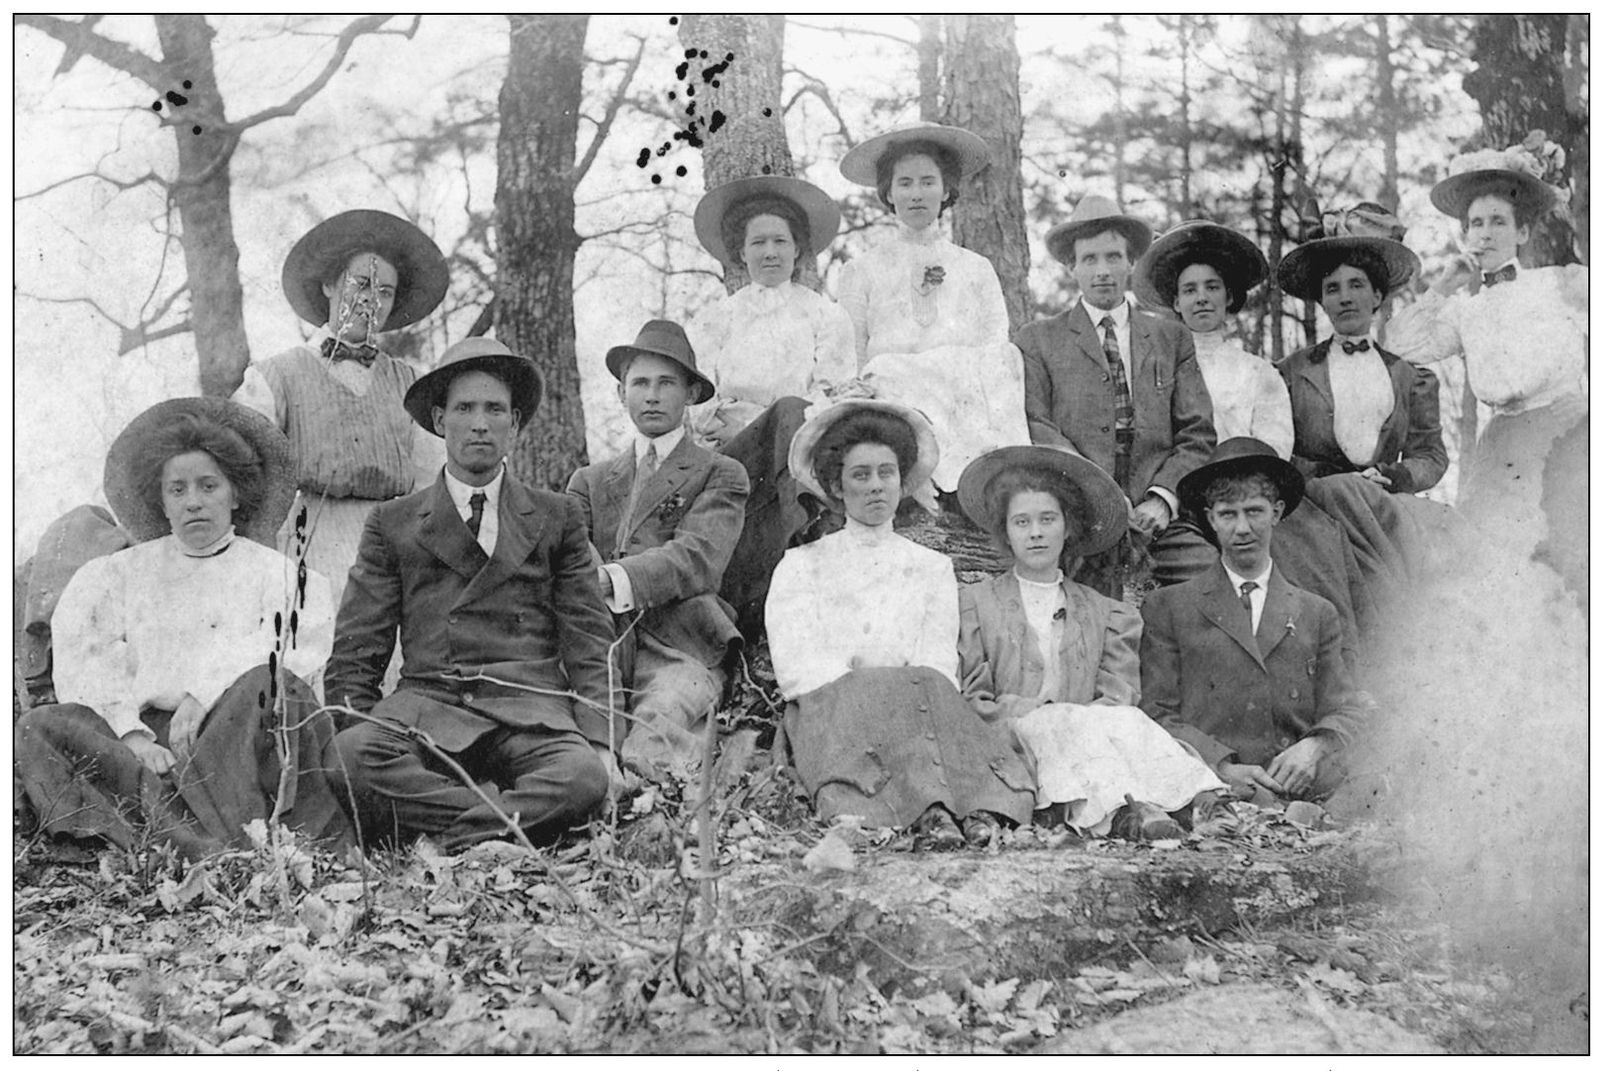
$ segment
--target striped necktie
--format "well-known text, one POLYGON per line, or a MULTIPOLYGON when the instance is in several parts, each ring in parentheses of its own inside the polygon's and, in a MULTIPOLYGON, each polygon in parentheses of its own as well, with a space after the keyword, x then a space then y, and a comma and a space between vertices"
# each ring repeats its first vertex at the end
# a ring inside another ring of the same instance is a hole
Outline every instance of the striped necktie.
POLYGON ((1135 432, 1133 406, 1113 318, 1107 314, 1099 321, 1104 333, 1102 343, 1113 388, 1113 412, 1115 443, 1114 478, 1125 492, 1130 482, 1130 461, 1135 432))

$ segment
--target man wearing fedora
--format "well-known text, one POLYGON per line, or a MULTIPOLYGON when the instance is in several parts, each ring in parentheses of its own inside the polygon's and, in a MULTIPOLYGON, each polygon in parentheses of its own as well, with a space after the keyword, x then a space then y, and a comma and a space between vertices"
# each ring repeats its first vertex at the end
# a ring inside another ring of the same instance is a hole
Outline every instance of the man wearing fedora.
POLYGON ((423 732, 469 774, 504 815, 515 818, 531 835, 548 837, 587 817, 620 779, 611 743, 621 738, 620 703, 607 663, 614 630, 600 590, 581 509, 571 497, 528 488, 506 471, 505 454, 542 396, 540 375, 532 363, 491 339, 471 338, 448 348, 439 367, 410 387, 403 404, 416 423, 444 439, 448 463, 431 487, 373 508, 338 616, 337 639, 325 676, 326 700, 358 710, 335 741, 354 790, 366 835, 428 835, 450 850, 507 833, 506 822, 415 734, 423 732), (381 680, 400 637, 403 671, 397 689, 383 699, 381 680))
POLYGON ((1347 663, 1339 614, 1328 600, 1292 585, 1272 563, 1271 544, 1274 528, 1300 501, 1306 483, 1298 470, 1258 439, 1237 436, 1218 444, 1209 463, 1184 476, 1179 485, 1183 512, 1199 519, 1220 553, 1220 564, 1185 582, 1153 592, 1144 600, 1141 669, 1144 710, 1189 745, 1242 796, 1259 789, 1288 796, 1325 799, 1344 777, 1343 750, 1363 728, 1364 708, 1347 663))
MULTIPOLYGON (((1089 194, 1078 203, 1071 219, 1051 229, 1045 241, 1051 254, 1068 267, 1081 293, 1078 302, 1063 314, 1026 325, 1013 338, 1024 356, 1026 408, 1032 442, 1072 449, 1112 474, 1131 502, 1130 528, 1146 544, 1161 538, 1178 514, 1177 481, 1204 462, 1216 442, 1211 403, 1198 368, 1192 336, 1182 325, 1137 308, 1126 298, 1133 265, 1150 243, 1152 231, 1145 221, 1123 213, 1113 200, 1089 194)), ((1121 570, 1088 562, 1080 578, 1117 599, 1121 594, 1121 570)))
POLYGON ((421 321, 439 305, 449 283, 446 261, 431 239, 411 223, 382 211, 352 209, 319 223, 294 245, 283 267, 282 286, 290 304, 301 318, 321 329, 309 342, 249 366, 233 399, 270 417, 291 440, 298 467, 299 500, 282 532, 282 549, 300 555, 329 579, 338 603, 369 511, 375 505, 430 483, 443 462, 441 445, 411 422, 401 403, 417 376, 412 366, 379 350, 378 335, 421 321))
POLYGON ((700 370, 683 328, 669 320, 647 321, 632 344, 612 347, 605 365, 619 381, 618 393, 635 428, 633 447, 616 458, 584 467, 573 473, 566 490, 581 503, 592 542, 602 561, 598 571, 599 588, 622 629, 632 634, 619 648, 628 664, 632 724, 621 750, 625 762, 647 773, 669 771, 685 777, 694 773, 701 758, 701 738, 694 730, 714 709, 724 687, 726 664, 741 640, 730 609, 716 594, 745 522, 748 482, 743 465, 695 443, 685 426, 685 407, 711 399, 714 385, 700 370))

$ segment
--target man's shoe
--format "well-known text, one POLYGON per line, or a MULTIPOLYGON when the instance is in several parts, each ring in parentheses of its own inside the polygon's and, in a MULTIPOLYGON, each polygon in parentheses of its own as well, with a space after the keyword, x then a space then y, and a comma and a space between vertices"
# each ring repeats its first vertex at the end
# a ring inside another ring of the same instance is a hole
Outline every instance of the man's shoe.
POLYGON ((1134 801, 1129 796, 1126 805, 1119 809, 1112 820, 1111 836, 1136 841, 1150 841, 1181 838, 1185 830, 1159 806, 1150 802, 1134 801))
POLYGON ((962 823, 962 832, 965 843, 972 848, 987 848, 991 843, 1000 826, 996 816, 984 811, 974 811, 965 817, 962 823))
POLYGON ((938 850, 955 850, 964 846, 964 837, 950 813, 939 803, 928 808, 914 824, 915 847, 919 849, 938 850))

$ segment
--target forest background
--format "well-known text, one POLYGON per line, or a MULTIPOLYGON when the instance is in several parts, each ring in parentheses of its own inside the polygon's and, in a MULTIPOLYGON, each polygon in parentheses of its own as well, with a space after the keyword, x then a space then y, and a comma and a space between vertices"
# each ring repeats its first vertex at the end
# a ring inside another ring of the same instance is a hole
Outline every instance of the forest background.
MULTIPOLYGON (((817 269, 833 295, 839 268, 891 226, 870 192, 841 179, 835 164, 853 142, 919 118, 962 124, 987 137, 995 162, 953 213, 954 236, 995 261, 1016 324, 1067 305, 1074 293, 1040 239, 1087 191, 1109 195, 1162 230, 1185 218, 1208 217, 1251 234, 1275 261, 1302 236, 1302 213, 1373 200, 1399 212, 1429 280, 1459 256, 1456 230, 1427 200, 1455 152, 1512 144, 1536 128, 1567 148, 1572 211, 1532 242, 1533 262, 1589 261, 1589 20, 1585 15, 1410 15, 1328 16, 391 16, 16 16, 14 23, 14 562, 27 558, 47 523, 76 504, 98 500, 105 446, 139 411, 165 397, 233 391, 246 364, 293 346, 313 331, 290 312, 279 285, 289 246, 316 221, 351 207, 381 208, 416 220, 451 258, 452 289, 434 316, 389 340, 388 349, 427 369, 452 340, 487 331, 543 364, 551 394, 517 451, 517 471, 548 485, 623 445, 628 429, 602 357, 652 316, 686 320, 738 283, 696 245, 689 216, 706 186, 766 168, 811 179, 842 202, 846 226, 817 269)), ((1314 309, 1266 292, 1256 294, 1237 325, 1247 349, 1275 358, 1316 337, 1314 309)), ((1465 439, 1461 378, 1448 376, 1445 400, 1454 452, 1465 439)))

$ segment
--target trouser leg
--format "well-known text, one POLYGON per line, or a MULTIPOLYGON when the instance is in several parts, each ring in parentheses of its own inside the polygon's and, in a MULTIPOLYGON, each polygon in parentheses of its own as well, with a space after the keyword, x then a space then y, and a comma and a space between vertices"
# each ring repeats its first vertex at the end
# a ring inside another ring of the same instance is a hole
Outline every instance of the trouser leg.
MULTIPOLYGON (((591 815, 607 797, 608 785, 605 767, 585 738, 575 730, 557 731, 539 728, 521 730, 501 727, 485 735, 473 747, 482 770, 499 788, 491 797, 501 810, 515 819, 532 840, 539 841, 553 838, 591 815)), ((480 798, 442 832, 443 847, 458 848, 509 833, 507 824, 480 798)))
POLYGON ((636 657, 631 726, 621 752, 625 763, 645 773, 664 769, 687 776, 699 768, 703 744, 702 724, 720 699, 724 679, 721 671, 653 640, 642 641, 636 657))

